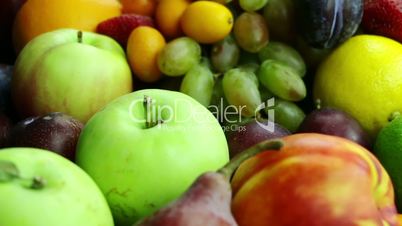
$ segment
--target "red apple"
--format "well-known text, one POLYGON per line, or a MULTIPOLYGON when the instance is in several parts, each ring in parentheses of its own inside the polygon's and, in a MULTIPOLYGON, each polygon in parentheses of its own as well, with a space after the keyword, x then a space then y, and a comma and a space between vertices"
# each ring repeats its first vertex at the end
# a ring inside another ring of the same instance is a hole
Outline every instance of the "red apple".
POLYGON ((233 195, 232 210, 239 226, 359 226, 365 225, 380 226, 386 225, 397 226, 397 214, 394 202, 394 193, 391 181, 387 173, 376 158, 367 150, 361 146, 344 138, 319 134, 298 134, 283 138, 284 146, 278 151, 273 152, 267 151, 249 159, 242 164, 235 174, 232 181, 233 195))

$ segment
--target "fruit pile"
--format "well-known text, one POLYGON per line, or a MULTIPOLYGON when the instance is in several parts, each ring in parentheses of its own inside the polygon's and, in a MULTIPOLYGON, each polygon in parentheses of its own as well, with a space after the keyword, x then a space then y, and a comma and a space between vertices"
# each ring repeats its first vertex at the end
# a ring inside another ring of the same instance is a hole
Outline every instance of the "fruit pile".
POLYGON ((270 226, 402 226, 402 0, 56 0, 1 0, 0 12, 0 226, 270 226))

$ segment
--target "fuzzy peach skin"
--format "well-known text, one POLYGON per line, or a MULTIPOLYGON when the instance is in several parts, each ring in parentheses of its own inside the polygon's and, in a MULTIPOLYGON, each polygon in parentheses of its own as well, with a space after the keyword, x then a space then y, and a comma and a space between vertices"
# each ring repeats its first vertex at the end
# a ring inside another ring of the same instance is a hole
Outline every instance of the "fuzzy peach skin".
POLYGON ((326 135, 314 134, 296 134, 284 138, 284 147, 278 151, 266 151, 244 162, 239 168, 235 174, 232 181, 233 195, 232 210, 239 226, 393 226, 397 226, 397 214, 394 202, 394 193, 392 184, 388 175, 377 159, 370 152, 358 145, 345 139, 326 135))

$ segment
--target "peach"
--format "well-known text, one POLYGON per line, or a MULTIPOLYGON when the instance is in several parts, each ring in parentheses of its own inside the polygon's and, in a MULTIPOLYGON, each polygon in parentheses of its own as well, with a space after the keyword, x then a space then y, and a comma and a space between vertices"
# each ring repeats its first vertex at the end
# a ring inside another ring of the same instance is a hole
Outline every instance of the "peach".
POLYGON ((377 226, 398 226, 396 208, 394 202, 394 193, 391 181, 387 173, 376 158, 368 151, 362 147, 343 138, 318 134, 296 134, 284 138, 285 146, 278 152, 264 152, 245 161, 239 168, 235 174, 232 181, 233 194, 232 211, 237 221, 240 226, 377 226))

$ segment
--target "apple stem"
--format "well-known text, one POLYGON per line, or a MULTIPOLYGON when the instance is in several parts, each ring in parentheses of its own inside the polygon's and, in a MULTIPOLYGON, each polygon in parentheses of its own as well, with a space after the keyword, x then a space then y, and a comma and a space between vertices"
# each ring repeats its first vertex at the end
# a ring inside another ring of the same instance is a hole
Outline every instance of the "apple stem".
POLYGON ((78 43, 82 43, 83 35, 83 33, 80 29, 77 34, 78 43))
POLYGON ((143 104, 145 112, 146 121, 145 122, 145 128, 151 128, 164 123, 162 119, 156 120, 154 117, 154 112, 152 107, 152 103, 153 101, 151 97, 144 95, 144 99, 143 104))
POLYGON ((44 178, 40 177, 33 177, 35 178, 31 179, 31 183, 29 187, 30 188, 34 190, 38 190, 43 189, 46 184, 46 180, 45 182, 44 178))
POLYGON ((264 151, 273 151, 273 150, 277 151, 281 149, 281 148, 284 144, 282 140, 278 139, 269 139, 271 140, 266 140, 255 145, 241 152, 231 159, 230 162, 225 165, 225 166, 218 170, 218 173, 220 173, 225 176, 228 180, 230 180, 232 176, 241 163, 253 156, 254 156, 264 151))

